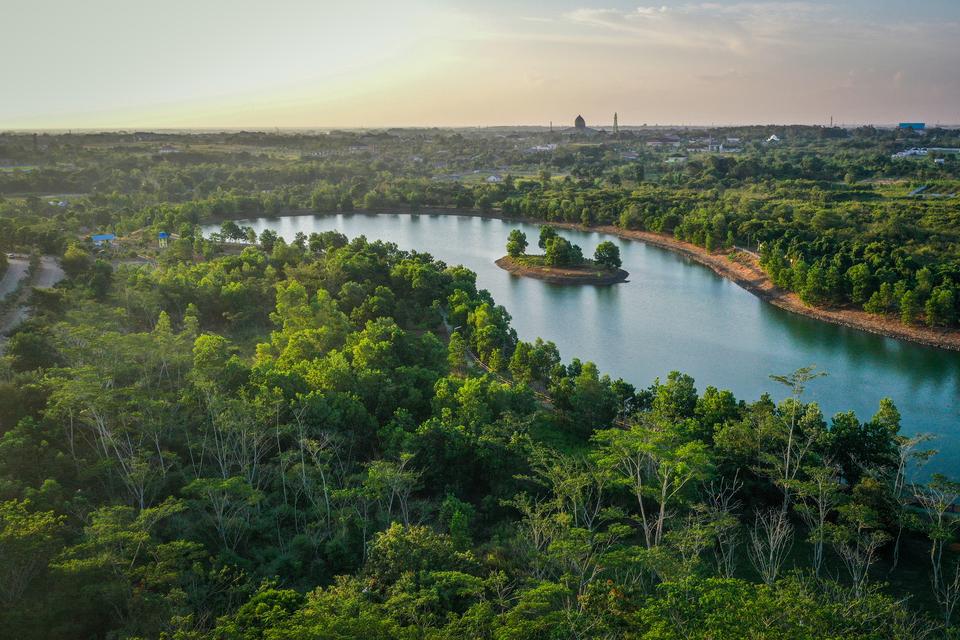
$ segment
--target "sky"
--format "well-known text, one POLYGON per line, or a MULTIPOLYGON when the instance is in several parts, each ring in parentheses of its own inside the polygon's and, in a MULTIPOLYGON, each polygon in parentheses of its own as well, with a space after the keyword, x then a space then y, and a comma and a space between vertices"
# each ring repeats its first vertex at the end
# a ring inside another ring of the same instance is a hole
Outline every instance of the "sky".
POLYGON ((315 0, 0 0, 0 130, 46 128, 222 128, 548 125, 568 126, 579 113, 591 124, 608 125, 617 111, 621 125, 685 124, 692 125, 800 123, 888 124, 903 121, 960 124, 960 0, 911 0, 649 2, 612 0, 352 0, 345 2, 315 0))

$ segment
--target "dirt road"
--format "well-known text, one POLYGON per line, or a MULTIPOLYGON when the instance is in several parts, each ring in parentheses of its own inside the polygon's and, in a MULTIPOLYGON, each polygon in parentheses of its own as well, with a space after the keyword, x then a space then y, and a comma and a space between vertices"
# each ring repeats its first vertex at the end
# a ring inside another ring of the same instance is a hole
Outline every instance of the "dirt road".
MULTIPOLYGON (((0 354, 3 353, 7 334, 29 316, 29 309, 28 304, 32 288, 46 289, 54 286, 64 278, 65 274, 54 256, 42 256, 37 268, 21 291, 14 307, 0 316, 0 354)), ((11 269, 14 263, 11 259, 11 269)), ((3 282, 7 282, 5 277, 3 282)))

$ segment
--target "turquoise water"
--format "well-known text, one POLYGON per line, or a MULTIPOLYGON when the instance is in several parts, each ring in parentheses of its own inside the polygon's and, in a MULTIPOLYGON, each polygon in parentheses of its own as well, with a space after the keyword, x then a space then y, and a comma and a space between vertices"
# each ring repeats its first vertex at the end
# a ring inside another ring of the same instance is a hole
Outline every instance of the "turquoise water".
POLYGON ((624 269, 631 273, 629 282, 607 287, 565 287, 510 275, 493 264, 503 253, 509 230, 521 228, 536 247, 537 225, 474 217, 406 214, 353 215, 267 217, 240 222, 258 231, 270 227, 289 241, 298 232, 337 230, 347 235, 394 242, 402 248, 426 251, 450 264, 463 264, 478 274, 478 283, 513 315, 513 324, 522 340, 538 337, 555 341, 566 361, 573 357, 595 361, 602 370, 642 388, 675 369, 694 376, 701 391, 707 384, 728 389, 749 402, 768 391, 779 400, 786 392, 767 377, 815 364, 830 376, 810 383, 806 399, 818 401, 827 416, 853 408, 861 419, 872 417, 882 396, 892 397, 903 415, 903 434, 932 433, 941 452, 921 473, 960 473, 960 353, 928 348, 812 320, 775 308, 702 266, 668 251, 637 242, 589 232, 561 230, 560 234, 580 245, 588 256, 602 240, 611 240, 620 246, 624 269))

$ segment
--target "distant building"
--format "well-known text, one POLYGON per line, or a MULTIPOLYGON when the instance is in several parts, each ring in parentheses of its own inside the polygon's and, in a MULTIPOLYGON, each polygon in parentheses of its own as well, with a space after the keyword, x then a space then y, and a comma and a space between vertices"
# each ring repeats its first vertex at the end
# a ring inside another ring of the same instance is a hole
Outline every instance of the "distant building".
POLYGON ((904 130, 921 131, 925 130, 925 123, 921 122, 901 122, 898 126, 899 129, 904 130))
POLYGON ((106 245, 110 245, 116 238, 115 234, 111 234, 96 234, 91 236, 91 239, 96 246, 100 247, 106 245))
POLYGON ((568 136, 589 136, 604 133, 601 131, 587 126, 584 118, 579 114, 574 121, 574 126, 564 129, 561 133, 568 136))
POLYGON ((780 139, 777 135, 773 134, 766 141, 766 143, 779 143, 780 139))
POLYGON ((502 182, 502 178, 498 175, 493 174, 495 175, 490 175, 487 179, 486 177, 486 182, 492 184, 500 183, 502 182))
POLYGON ((659 138, 647 140, 645 143, 648 147, 657 148, 667 146, 680 147, 680 140, 666 137, 664 138, 659 138))
POLYGON ((915 147, 910 149, 902 151, 896 153, 891 156, 892 159, 898 159, 915 156, 924 156, 928 155, 928 148, 921 148, 915 147))
POLYGON ((173 146, 169 145, 164 145, 159 148, 158 153, 163 154, 169 154, 180 153, 179 149, 173 146))
POLYGON ((533 146, 528 149, 529 152, 549 152, 554 151, 558 148, 556 143, 549 143, 533 146))

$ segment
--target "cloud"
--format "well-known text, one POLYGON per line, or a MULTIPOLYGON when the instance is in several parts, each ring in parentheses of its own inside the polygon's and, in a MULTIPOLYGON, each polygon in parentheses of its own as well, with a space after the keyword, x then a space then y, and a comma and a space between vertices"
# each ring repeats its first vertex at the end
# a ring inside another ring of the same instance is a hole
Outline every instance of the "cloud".
POLYGON ((639 6, 631 10, 583 8, 568 12, 563 17, 571 24, 631 37, 639 44, 645 43, 691 50, 731 52, 740 55, 748 55, 763 47, 772 46, 790 46, 804 42, 804 33, 816 22, 821 22, 829 8, 805 2, 742 2, 731 4, 707 3, 694 3, 671 6, 639 6))
POLYGON ((730 68, 717 73, 706 73, 698 74, 697 78, 705 82, 730 82, 742 80, 748 77, 748 75, 737 69, 730 68))

